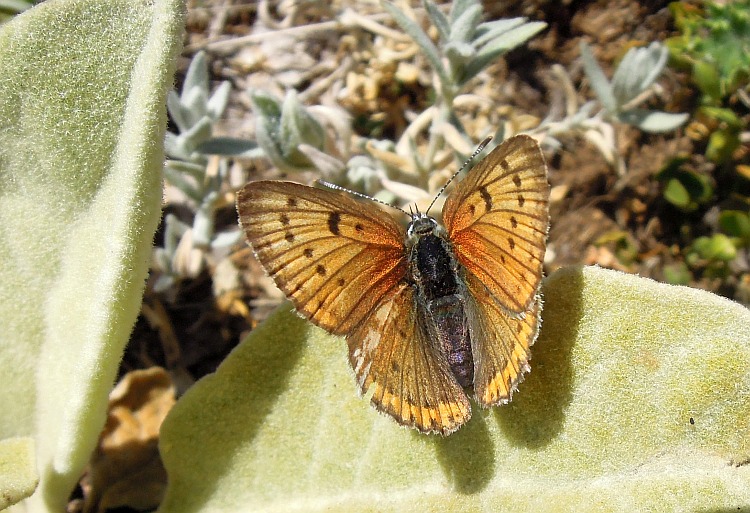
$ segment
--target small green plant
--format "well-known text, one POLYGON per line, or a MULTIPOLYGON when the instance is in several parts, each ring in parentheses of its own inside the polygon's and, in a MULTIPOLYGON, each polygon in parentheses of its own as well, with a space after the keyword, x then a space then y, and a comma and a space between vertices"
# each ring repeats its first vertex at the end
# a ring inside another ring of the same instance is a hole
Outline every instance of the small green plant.
MULTIPOLYGON (((747 132, 746 110, 748 105, 747 84, 750 73, 750 0, 742 0, 734 2, 705 2, 699 6, 686 2, 673 2, 669 6, 680 34, 666 41, 672 66, 688 73, 699 95, 696 109, 688 132, 694 139, 705 141, 705 158, 699 172, 685 159, 677 158, 669 162, 657 177, 664 185, 664 199, 685 213, 705 214, 703 232, 708 234, 692 239, 688 237, 681 251, 684 258, 683 268, 671 274, 675 280, 690 274, 698 278, 711 279, 739 290, 747 273, 747 256, 750 227, 746 210, 719 210, 748 204, 747 179, 742 177, 739 150, 747 132)), ((685 233, 694 233, 693 229, 686 229, 685 233)))
POLYGON ((737 239, 740 245, 745 248, 750 248, 750 213, 747 211, 733 210, 724 210, 719 217, 719 225, 724 232, 737 239))
POLYGON ((345 141, 350 137, 349 128, 349 119, 339 110, 320 106, 306 107, 301 104, 295 91, 290 89, 282 101, 270 94, 263 91, 250 91, 250 98, 256 122, 256 138, 259 151, 279 170, 293 173, 316 168, 324 177, 331 177, 341 173, 346 166, 342 161, 345 149, 342 145, 336 146, 336 141, 345 141), (329 137, 326 131, 325 125, 336 127, 335 137, 329 137))
MULTIPOLYGON (((406 129, 400 141, 396 142, 368 139, 362 145, 368 154, 351 156, 344 145, 332 146, 333 142, 349 139, 350 121, 334 110, 320 106, 304 107, 292 91, 281 101, 264 92, 253 90, 250 94, 256 121, 256 139, 261 152, 280 170, 292 172, 315 168, 328 179, 355 187, 386 202, 399 201, 413 202, 431 196, 438 188, 429 181, 436 166, 437 155, 447 141, 455 147, 458 161, 473 150, 474 142, 455 113, 455 100, 471 80, 502 54, 522 44, 546 26, 544 22, 528 22, 523 17, 482 23, 482 6, 478 0, 462 0, 453 3, 447 16, 430 0, 423 0, 423 6, 429 20, 438 32, 439 41, 437 46, 418 23, 393 4, 383 1, 383 6, 423 53, 435 77, 434 103, 406 129), (426 132, 428 143, 426 152, 417 151, 415 139, 420 132, 426 132), (334 128, 335 137, 326 137, 325 125, 334 128)), ((377 24, 371 22, 366 28, 377 29, 377 24)))
POLYGON ((612 247, 615 256, 618 262, 625 266, 629 266, 638 260, 638 252, 637 243, 629 232, 622 230, 612 230, 601 235, 594 243, 595 246, 604 246, 608 245, 612 247))
POLYGON ((482 4, 477 0, 464 0, 453 2, 447 15, 431 0, 422 1, 428 20, 438 33, 438 44, 433 41, 416 21, 391 2, 381 2, 384 8, 417 46, 425 57, 435 78, 434 103, 406 128, 400 140, 394 143, 389 141, 368 140, 365 145, 368 155, 353 156, 346 164, 346 180, 384 201, 398 200, 412 202, 431 196, 437 189, 429 180, 437 166, 438 152, 444 148, 446 141, 453 146, 459 160, 473 149, 475 144, 455 112, 455 100, 471 80, 502 54, 522 44, 546 26, 544 22, 528 22, 523 18, 519 18, 482 22, 482 4), (428 142, 426 152, 417 151, 416 138, 421 131, 426 133, 428 142))
POLYGON ((667 61, 667 50, 657 42, 645 48, 632 48, 623 56, 610 82, 586 43, 581 41, 580 49, 585 73, 599 101, 590 101, 579 107, 575 90, 568 75, 560 65, 554 65, 552 71, 560 81, 566 96, 566 116, 560 120, 551 117, 544 120, 536 131, 546 133, 545 142, 555 147, 562 146, 556 138, 563 134, 579 134, 594 145, 621 177, 625 172, 625 165, 618 153, 615 141, 615 122, 630 124, 646 132, 656 133, 674 130, 687 120, 688 114, 682 113, 678 114, 649 110, 639 106, 651 96, 655 81, 662 73, 667 61))
POLYGON ((239 232, 235 230, 217 234, 215 230, 215 217, 228 171, 226 159, 219 159, 217 166, 209 173, 209 157, 216 154, 225 156, 238 155, 252 156, 255 145, 249 141, 225 137, 212 137, 213 127, 225 110, 231 86, 230 82, 223 82, 211 96, 209 89, 208 66, 204 52, 199 52, 192 61, 187 72, 181 94, 171 91, 168 96, 167 105, 168 111, 179 133, 167 132, 165 139, 165 152, 169 158, 164 169, 166 180, 181 191, 187 199, 187 205, 194 209, 192 224, 187 224, 172 214, 166 214, 164 222, 164 246, 154 248, 154 260, 156 269, 161 272, 152 289, 158 292, 166 290, 182 278, 196 276, 203 269, 205 262, 205 252, 208 248, 227 247, 239 241, 239 232))
POLYGON ((649 89, 661 74, 666 64, 668 52, 664 46, 655 42, 644 48, 630 48, 620 62, 610 82, 607 78, 585 42, 581 42, 580 48, 585 72, 596 95, 603 108, 602 116, 608 120, 630 124, 646 132, 658 133, 673 130, 683 124, 688 118, 688 114, 675 114, 639 108, 638 105, 648 98, 649 89))
POLYGON ((730 161, 734 151, 740 146, 740 136, 745 127, 732 106, 744 98, 747 105, 747 84, 750 73, 750 0, 742 0, 723 4, 708 2, 702 8, 683 2, 674 2, 669 6, 681 34, 666 41, 674 67, 690 71, 693 82, 701 93, 697 116, 710 131, 705 155, 713 162, 722 163, 730 161))
POLYGON ((546 27, 546 22, 528 22, 525 18, 503 19, 482 23, 482 4, 477 0, 461 0, 453 2, 447 17, 432 0, 422 0, 428 19, 437 30, 439 40, 437 46, 421 27, 403 11, 390 2, 382 2, 383 6, 405 32, 418 46, 429 62, 435 77, 435 103, 430 109, 429 139, 427 151, 421 158, 415 149, 413 139, 415 130, 406 129, 413 170, 418 175, 417 184, 425 190, 429 190, 428 180, 437 152, 451 139, 445 137, 446 132, 455 133, 462 141, 458 150, 464 154, 475 146, 455 112, 455 99, 467 84, 491 63, 508 51, 521 45, 546 27))
POLYGON ((663 198, 682 213, 689 215, 682 225, 682 231, 685 242, 680 252, 683 260, 666 265, 664 269, 664 278, 669 283, 686 285, 701 279, 718 280, 723 284, 732 279, 734 264, 741 254, 746 254, 746 250, 742 249, 750 238, 750 221, 744 211, 727 211, 719 213, 717 223, 715 215, 708 215, 712 210, 711 205, 715 203, 717 194, 713 178, 704 172, 700 172, 692 166, 690 157, 677 157, 670 160, 655 177, 663 184, 663 198), (708 230, 710 235, 693 236, 696 229, 692 224, 702 213, 704 218, 702 230, 708 230))
POLYGON ((675 65, 691 70, 693 80, 702 93, 702 103, 707 104, 719 105, 723 99, 732 94, 739 88, 746 85, 750 71, 750 0, 739 0, 719 3, 706 2, 702 9, 685 2, 672 2, 669 7, 681 34, 668 40, 667 45, 675 65))
POLYGON ((689 157, 674 157, 656 174, 656 179, 664 183, 663 195, 666 200, 675 207, 684 212, 693 212, 708 204, 714 198, 714 188, 710 177, 697 171, 691 167, 689 157))
POLYGON ((737 257, 737 249, 732 239, 723 233, 717 233, 710 236, 703 236, 696 238, 686 251, 685 259, 688 266, 695 271, 700 271, 702 275, 707 278, 714 278, 725 279, 732 273, 728 264, 737 257))

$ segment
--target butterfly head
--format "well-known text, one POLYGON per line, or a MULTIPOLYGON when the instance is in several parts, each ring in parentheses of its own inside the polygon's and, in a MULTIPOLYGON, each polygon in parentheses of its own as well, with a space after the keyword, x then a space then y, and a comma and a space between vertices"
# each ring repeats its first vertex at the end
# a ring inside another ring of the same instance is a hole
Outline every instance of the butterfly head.
POLYGON ((416 237, 421 237, 433 233, 439 229, 439 225, 435 219, 427 214, 417 211, 418 212, 410 214, 412 219, 407 230, 407 237, 410 239, 416 237))

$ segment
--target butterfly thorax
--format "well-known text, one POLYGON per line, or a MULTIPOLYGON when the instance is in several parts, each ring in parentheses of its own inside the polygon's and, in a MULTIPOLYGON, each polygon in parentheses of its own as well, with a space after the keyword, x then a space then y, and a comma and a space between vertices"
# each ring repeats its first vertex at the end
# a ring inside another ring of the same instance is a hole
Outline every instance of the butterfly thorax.
POLYGON ((473 384, 474 365, 471 348, 469 325, 467 321, 458 263, 455 258, 450 244, 444 235, 442 229, 432 217, 420 213, 415 215, 408 229, 409 265, 409 274, 417 292, 418 304, 426 321, 428 331, 433 340, 437 340, 451 370, 459 383, 465 387, 473 384))

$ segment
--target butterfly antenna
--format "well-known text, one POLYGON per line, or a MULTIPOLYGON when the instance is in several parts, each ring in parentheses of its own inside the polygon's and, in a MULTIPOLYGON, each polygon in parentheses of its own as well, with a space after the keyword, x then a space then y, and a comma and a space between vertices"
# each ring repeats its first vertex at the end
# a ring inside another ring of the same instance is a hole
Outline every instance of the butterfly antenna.
POLYGON ((459 173, 465 169, 469 164, 487 145, 491 140, 493 136, 489 136, 481 142, 477 148, 471 155, 462 165, 449 179, 442 187, 432 201, 425 213, 429 213, 429 211, 437 200, 456 177, 459 173))
POLYGON ((411 217, 409 213, 398 207, 377 199, 368 195, 351 190, 329 182, 320 179, 316 181, 322 185, 331 189, 340 191, 365 199, 375 202, 380 204, 400 211, 406 215, 411 217))

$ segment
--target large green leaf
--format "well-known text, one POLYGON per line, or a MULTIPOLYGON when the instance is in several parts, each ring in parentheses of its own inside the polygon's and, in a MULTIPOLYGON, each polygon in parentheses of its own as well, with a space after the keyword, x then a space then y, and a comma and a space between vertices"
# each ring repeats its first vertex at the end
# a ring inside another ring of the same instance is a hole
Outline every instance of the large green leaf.
POLYGON ((38 483, 39 477, 36 471, 34 441, 31 437, 14 437, 0 441, 0 491, 0 511, 31 495, 34 491, 38 483))
POLYGON ((229 356, 216 373, 203 379, 180 400, 162 426, 161 450, 169 475, 169 490, 160 512, 231 511, 485 511, 504 512, 707 511, 750 506, 750 469, 742 464, 750 453, 747 418, 750 414, 750 313, 744 307, 708 293, 596 268, 571 268, 554 273, 544 283, 545 304, 542 331, 533 351, 532 370, 509 405, 485 410, 475 407, 472 421, 450 437, 428 436, 400 427, 357 397, 343 339, 329 336, 283 308, 265 322, 229 356))
POLYGON ((96 443, 104 421, 107 400, 125 344, 138 312, 154 234, 160 215, 166 92, 171 87, 174 59, 182 40, 183 0, 50 0, 15 18, 0 29, 0 305, 0 374, 2 381, 0 388, 0 438, 24 435, 36 439, 37 469, 41 478, 39 488, 26 505, 33 511, 62 511, 96 443))

